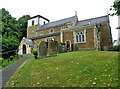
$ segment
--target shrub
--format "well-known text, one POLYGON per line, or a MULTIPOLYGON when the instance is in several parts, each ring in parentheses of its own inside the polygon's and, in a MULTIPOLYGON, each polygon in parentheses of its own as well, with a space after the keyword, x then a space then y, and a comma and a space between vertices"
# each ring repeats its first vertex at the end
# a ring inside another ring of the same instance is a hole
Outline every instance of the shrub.
POLYGON ((9 65, 9 63, 7 62, 3 63, 2 66, 3 68, 9 65))
POLYGON ((4 59, 2 58, 0 58, 0 64, 2 64, 4 59))
POLYGON ((10 61, 12 61, 14 57, 12 56, 10 56, 10 61))
POLYGON ((34 50, 31 52, 35 55, 39 55, 38 54, 36 50, 34 50))
POLYGON ((36 60, 37 58, 37 56, 38 54, 36 50, 33 50, 32 52, 35 57, 36 60))
POLYGON ((112 51, 120 51, 120 45, 116 45, 118 46, 113 46, 112 51))

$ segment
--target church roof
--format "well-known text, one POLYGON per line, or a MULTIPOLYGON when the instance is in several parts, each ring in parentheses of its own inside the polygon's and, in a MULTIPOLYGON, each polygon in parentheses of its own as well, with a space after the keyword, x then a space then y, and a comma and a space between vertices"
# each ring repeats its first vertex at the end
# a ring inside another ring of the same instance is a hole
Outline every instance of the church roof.
POLYGON ((40 15, 35 15, 37 16, 30 17, 30 19, 29 20, 37 17, 42 18, 48 21, 49 23, 49 19, 46 18, 40 15))
POLYGON ((53 33, 47 34, 35 36, 30 38, 31 39, 33 40, 39 38, 43 38, 53 36, 60 35, 60 32, 55 32, 53 33))
POLYGON ((34 44, 34 43, 31 39, 27 38, 26 39, 26 43, 27 43, 31 46, 35 45, 34 44))
POLYGON ((120 29, 120 26, 116 28, 116 29, 120 29))
POLYGON ((47 29, 47 28, 59 26, 69 22, 73 21, 73 20, 75 16, 74 16, 67 18, 55 21, 47 23, 47 24, 41 26, 39 30, 47 29))
POLYGON ((81 26, 88 25, 90 23, 91 24, 95 24, 100 22, 109 21, 109 19, 108 15, 106 15, 104 16, 98 17, 84 20, 79 21, 76 25, 77 26, 81 26))

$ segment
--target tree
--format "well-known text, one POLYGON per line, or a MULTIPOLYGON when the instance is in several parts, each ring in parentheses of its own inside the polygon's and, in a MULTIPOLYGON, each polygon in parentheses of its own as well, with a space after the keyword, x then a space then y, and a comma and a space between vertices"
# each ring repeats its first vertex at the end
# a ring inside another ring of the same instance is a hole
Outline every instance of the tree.
POLYGON ((22 37, 25 36, 26 36, 27 22, 27 21, 30 17, 29 15, 25 15, 20 18, 17 20, 15 19, 17 18, 12 17, 10 13, 6 10, 3 8, 1 9, 0 10, 0 32, 2 33, 0 37, 1 37, 0 39, 0 43, 2 43, 2 53, 4 53, 2 56, 5 58, 10 56, 16 53, 15 52, 14 50, 17 50, 22 37), (11 53, 8 53, 9 52, 11 53))
POLYGON ((109 15, 113 15, 111 16, 115 15, 119 16, 120 14, 120 1, 119 0, 115 0, 113 4, 110 9, 110 11, 112 11, 114 12, 109 15))
POLYGON ((16 39, 15 37, 7 37, 8 36, 2 38, 2 52, 5 53, 5 54, 2 55, 3 58, 6 58, 12 55, 14 55, 16 51, 15 50, 18 49, 19 43, 18 39, 16 39), (6 53, 5 52, 6 52, 6 53), (7 53, 8 52, 8 53, 7 53))
POLYGON ((19 34, 16 34, 16 29, 14 28, 18 28, 17 25, 18 27, 17 23, 18 25, 16 18, 12 17, 9 13, 8 11, 3 8, 2 9, 2 14, 1 18, 2 22, 2 36, 4 36, 4 35, 8 37, 9 36, 13 37, 14 36, 19 37, 17 35, 19 34))
POLYGON ((29 18, 30 20, 30 15, 24 15, 18 19, 19 29, 19 31, 21 35, 20 36, 20 40, 24 37, 28 36, 27 35, 27 22, 29 18))

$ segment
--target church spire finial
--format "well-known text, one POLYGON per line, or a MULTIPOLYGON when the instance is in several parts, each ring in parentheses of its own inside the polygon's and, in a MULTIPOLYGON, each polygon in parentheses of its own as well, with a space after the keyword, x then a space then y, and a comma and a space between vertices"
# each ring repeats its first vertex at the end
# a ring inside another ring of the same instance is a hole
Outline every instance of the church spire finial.
POLYGON ((77 11, 75 11, 75 15, 77 16, 77 11))

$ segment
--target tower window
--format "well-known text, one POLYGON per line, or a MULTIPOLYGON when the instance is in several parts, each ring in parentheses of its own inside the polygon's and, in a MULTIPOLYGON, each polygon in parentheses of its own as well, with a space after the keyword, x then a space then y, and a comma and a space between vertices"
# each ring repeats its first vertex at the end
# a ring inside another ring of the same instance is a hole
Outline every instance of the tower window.
POLYGON ((34 25, 34 19, 32 22, 32 25, 34 25))

